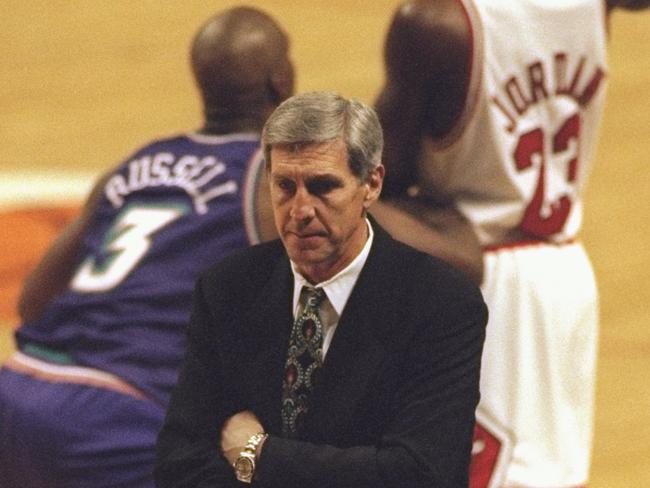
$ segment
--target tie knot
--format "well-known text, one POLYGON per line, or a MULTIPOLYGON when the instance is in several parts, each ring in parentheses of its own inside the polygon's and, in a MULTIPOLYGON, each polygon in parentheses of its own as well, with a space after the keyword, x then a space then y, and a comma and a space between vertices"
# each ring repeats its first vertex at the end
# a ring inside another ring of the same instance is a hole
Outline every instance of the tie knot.
POLYGON ((314 288, 308 287, 306 292, 307 294, 307 298, 306 307, 313 308, 318 307, 325 297, 326 296, 324 290, 321 288, 314 288))

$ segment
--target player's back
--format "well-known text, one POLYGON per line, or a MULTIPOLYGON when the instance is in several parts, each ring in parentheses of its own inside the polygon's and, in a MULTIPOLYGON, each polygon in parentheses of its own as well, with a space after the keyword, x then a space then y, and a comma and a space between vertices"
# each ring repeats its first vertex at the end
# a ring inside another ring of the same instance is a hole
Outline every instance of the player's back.
POLYGON ((195 280, 201 270, 235 250, 259 241, 252 211, 253 186, 262 162, 258 134, 234 134, 226 136, 187 135, 156 141, 133 154, 106 180, 103 194, 83 242, 80 262, 67 291, 49 305, 40 319, 23 325, 17 332, 18 347, 38 353, 53 351, 62 353, 66 361, 114 374, 141 390, 154 400, 164 404, 174 382, 184 348, 185 325, 189 320, 192 292, 195 280))
POLYGON ((604 2, 589 0, 462 0, 471 25, 472 63, 466 104, 456 126, 444 140, 431 141, 420 169, 424 189, 442 195, 449 195, 472 223, 483 245, 503 243, 511 239, 513 233, 531 238, 563 241, 573 238, 579 229, 582 217, 582 193, 596 146, 598 126, 604 101, 605 53, 606 36, 604 2))

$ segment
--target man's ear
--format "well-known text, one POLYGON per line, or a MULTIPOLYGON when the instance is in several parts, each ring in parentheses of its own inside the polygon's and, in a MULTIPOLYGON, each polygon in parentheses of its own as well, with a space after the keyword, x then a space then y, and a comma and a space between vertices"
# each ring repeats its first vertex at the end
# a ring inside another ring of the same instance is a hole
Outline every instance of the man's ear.
POLYGON ((385 172, 384 166, 380 164, 372 170, 365 184, 366 186, 366 194, 364 200, 364 208, 368 208, 378 199, 382 189, 385 172))

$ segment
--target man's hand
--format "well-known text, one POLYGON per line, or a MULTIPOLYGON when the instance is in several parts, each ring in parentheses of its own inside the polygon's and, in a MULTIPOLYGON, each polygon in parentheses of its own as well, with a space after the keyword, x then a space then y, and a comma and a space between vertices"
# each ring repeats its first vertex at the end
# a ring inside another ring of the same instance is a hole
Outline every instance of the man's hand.
POLYGON ((264 431, 263 427, 255 415, 250 411, 242 411, 229 418, 224 424, 221 434, 221 448, 224 455, 231 465, 236 460, 251 436, 264 431))

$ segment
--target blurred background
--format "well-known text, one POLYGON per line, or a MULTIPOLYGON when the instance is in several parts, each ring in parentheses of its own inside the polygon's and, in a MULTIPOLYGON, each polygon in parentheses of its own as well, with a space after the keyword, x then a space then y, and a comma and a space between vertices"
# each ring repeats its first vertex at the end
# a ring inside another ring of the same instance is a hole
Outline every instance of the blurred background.
MULTIPOLYGON (((234 1, 74 0, 43 2, 32 0, 3 0, 3 14, 0 18, 0 67, 0 308, 0 360, 12 351, 11 329, 17 325, 15 302, 21 281, 64 224, 73 218, 94 178, 151 138, 192 130, 200 124, 199 102, 189 70, 187 55, 193 33, 211 14, 239 3, 234 1)), ((650 487, 650 389, 645 375, 650 371, 650 230, 644 219, 650 212, 650 43, 650 12, 632 14, 616 12, 611 19, 609 94, 597 161, 588 190, 583 238, 595 266, 601 294, 601 330, 595 446, 591 488, 650 487)), ((253 0, 245 3, 267 10, 285 27, 292 40, 291 53, 297 69, 297 91, 329 89, 372 103, 382 83, 382 44, 396 0, 253 0)))

